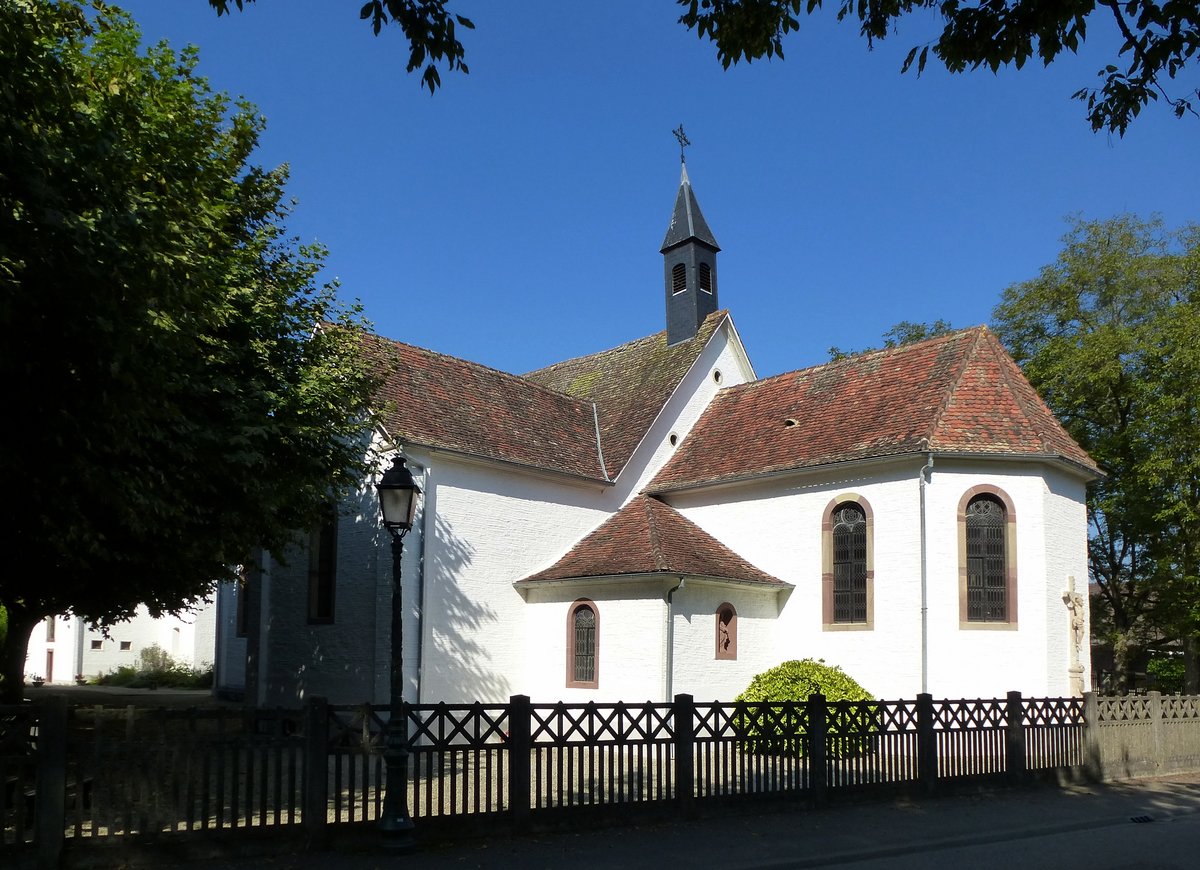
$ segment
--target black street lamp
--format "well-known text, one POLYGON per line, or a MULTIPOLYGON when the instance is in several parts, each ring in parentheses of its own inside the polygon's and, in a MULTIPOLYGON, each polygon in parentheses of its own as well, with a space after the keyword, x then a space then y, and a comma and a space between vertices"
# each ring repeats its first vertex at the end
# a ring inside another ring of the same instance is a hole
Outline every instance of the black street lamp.
POLYGON ((385 527, 392 536, 392 587, 390 651, 390 704, 384 754, 386 769, 386 786, 378 827, 384 833, 384 846, 396 850, 408 850, 414 846, 413 832, 414 824, 408 812, 408 738, 407 715, 403 700, 403 608, 401 575, 404 536, 412 529, 419 488, 401 456, 397 456, 376 486, 385 527))

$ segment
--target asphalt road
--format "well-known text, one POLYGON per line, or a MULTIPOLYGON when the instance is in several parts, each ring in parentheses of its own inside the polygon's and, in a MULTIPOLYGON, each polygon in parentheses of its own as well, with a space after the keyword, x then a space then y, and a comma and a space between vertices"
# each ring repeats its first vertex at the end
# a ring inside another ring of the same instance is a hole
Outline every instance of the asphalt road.
POLYGON ((469 867, 502 870, 668 870, 709 867, 725 870, 797 870, 810 867, 869 868, 1061 868, 1103 870, 1110 868, 1200 868, 1200 776, 1190 775, 1096 786, 1046 787, 960 794, 927 799, 834 805, 819 811, 796 808, 765 812, 741 812, 693 821, 519 837, 497 837, 425 844, 418 852, 397 856, 374 849, 284 854, 280 852, 251 859, 205 861, 202 866, 222 870, 384 870, 464 870, 469 867))

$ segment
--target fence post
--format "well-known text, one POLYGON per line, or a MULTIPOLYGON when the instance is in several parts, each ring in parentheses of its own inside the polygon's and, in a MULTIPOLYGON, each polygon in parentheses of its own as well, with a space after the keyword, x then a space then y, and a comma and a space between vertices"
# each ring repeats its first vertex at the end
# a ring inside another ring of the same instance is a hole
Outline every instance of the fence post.
POLYGON ((917 696, 917 755, 918 777, 922 790, 929 795, 936 791, 938 770, 936 734, 934 728, 934 708, 932 694, 920 692, 917 696))
POLYGON ((1027 769, 1023 719, 1023 707, 1022 694, 1018 691, 1011 691, 1007 693, 1006 714, 1006 729, 1005 736, 1008 780, 1015 785, 1024 781, 1027 769))
MULTIPOLYGON (((67 741, 68 706, 64 696, 49 696, 37 704, 37 716, 35 820, 34 835, 37 853, 36 862, 39 870, 58 868, 63 846, 66 816, 67 741)), ((78 799, 82 801, 82 784, 77 784, 78 799)))
POLYGON ((695 712, 694 697, 689 694, 675 694, 673 706, 673 736, 675 760, 675 778, 676 794, 681 815, 685 818, 693 818, 695 814, 694 793, 695 784, 694 773, 695 712))
POLYGON ((809 764, 810 786, 814 805, 823 806, 827 799, 827 706, 825 697, 821 693, 810 694, 807 703, 807 713, 809 745, 809 764))
POLYGON ((324 697, 313 696, 306 700, 304 711, 304 766, 302 818, 307 847, 311 849, 321 848, 325 843, 327 831, 328 797, 329 717, 328 702, 324 697))
POLYGON ((1161 774, 1165 765, 1161 730, 1162 720, 1162 714, 1161 693, 1155 689, 1148 692, 1151 735, 1152 757, 1153 766, 1155 774, 1161 774))
POLYGON ((510 696, 508 716, 509 724, 508 749, 509 753, 508 794, 513 826, 517 832, 528 831, 531 809, 531 754, 532 750, 531 725, 532 716, 530 697, 523 695, 510 696))
POLYGON ((1103 766, 1101 752, 1101 746, 1097 696, 1095 692, 1085 692, 1083 696, 1084 704, 1083 712, 1084 718, 1083 751, 1084 751, 1083 768, 1085 778, 1094 782, 1103 782, 1103 766))

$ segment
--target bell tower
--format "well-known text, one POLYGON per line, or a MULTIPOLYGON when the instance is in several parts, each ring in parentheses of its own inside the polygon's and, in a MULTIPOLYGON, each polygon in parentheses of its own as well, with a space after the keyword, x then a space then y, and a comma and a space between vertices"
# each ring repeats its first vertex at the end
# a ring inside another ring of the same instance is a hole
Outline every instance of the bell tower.
POLYGON ((661 250, 664 257, 664 273, 668 346, 693 337, 706 317, 718 309, 716 256, 720 249, 701 212, 687 173, 683 147, 689 143, 681 127, 674 132, 681 144, 681 178, 672 216, 661 250))

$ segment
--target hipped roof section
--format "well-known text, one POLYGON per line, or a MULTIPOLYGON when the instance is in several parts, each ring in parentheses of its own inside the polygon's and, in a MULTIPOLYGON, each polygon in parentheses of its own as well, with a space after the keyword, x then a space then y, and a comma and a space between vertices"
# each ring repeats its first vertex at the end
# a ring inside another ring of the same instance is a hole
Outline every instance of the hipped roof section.
POLYGON ((601 464, 592 401, 569 396, 520 377, 446 355, 364 333, 363 348, 383 378, 378 394, 385 409, 384 425, 391 440, 448 450, 596 480, 607 479, 601 464))
POLYGON ((651 575, 698 577, 757 584, 784 589, 790 585, 755 567, 660 500, 646 496, 637 496, 576 545, 554 565, 517 583, 522 586, 534 586, 547 581, 651 575))
POLYGON ((1005 457, 1051 457, 1060 459, 1092 476, 1100 471, 1085 451, 1068 435, 991 331, 978 327, 913 344, 870 353, 721 390, 671 459, 647 489, 651 492, 668 491, 850 461, 925 452, 1005 457))
POLYGON ((668 347, 666 330, 611 349, 566 361, 520 376, 374 335, 363 334, 363 348, 382 381, 377 396, 385 410, 384 425, 392 441, 442 449, 605 482, 615 479, 727 314, 723 311, 708 316, 694 337, 668 347))
POLYGON ((707 316, 694 337, 668 346, 666 330, 602 352, 561 362, 526 374, 525 378, 567 395, 594 401, 597 407, 604 458, 609 476, 615 478, 624 467, 658 415, 722 322, 728 318, 728 311, 722 310, 707 316))

